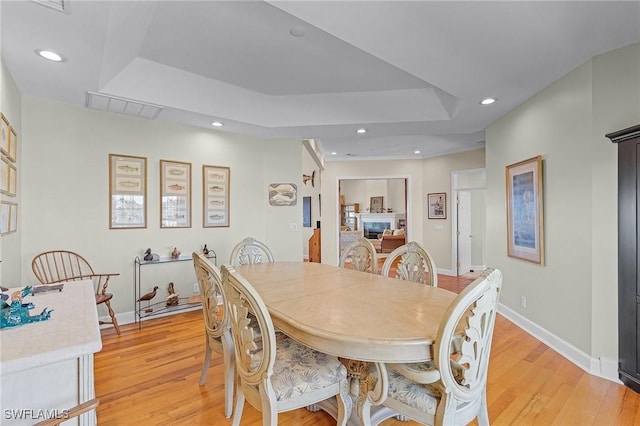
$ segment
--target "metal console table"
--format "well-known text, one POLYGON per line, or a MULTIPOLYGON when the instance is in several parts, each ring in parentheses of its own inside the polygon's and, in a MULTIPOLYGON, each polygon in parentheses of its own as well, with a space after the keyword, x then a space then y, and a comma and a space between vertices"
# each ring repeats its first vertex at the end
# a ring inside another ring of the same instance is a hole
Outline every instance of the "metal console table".
MULTIPOLYGON (((202 303, 187 303, 189 297, 180 297, 178 305, 170 306, 166 306, 165 300, 146 305, 144 301, 137 300, 142 296, 141 287, 141 276, 143 267, 150 265, 168 264, 178 262, 192 261, 192 257, 187 255, 174 259, 167 257, 162 257, 157 260, 150 261, 146 261, 137 256, 134 258, 134 302, 135 310, 134 319, 138 324, 140 330, 143 319, 159 315, 168 315, 179 311, 195 309, 200 307, 202 303)), ((217 267, 217 256, 214 250, 209 249, 209 253, 205 256, 213 261, 217 267)))

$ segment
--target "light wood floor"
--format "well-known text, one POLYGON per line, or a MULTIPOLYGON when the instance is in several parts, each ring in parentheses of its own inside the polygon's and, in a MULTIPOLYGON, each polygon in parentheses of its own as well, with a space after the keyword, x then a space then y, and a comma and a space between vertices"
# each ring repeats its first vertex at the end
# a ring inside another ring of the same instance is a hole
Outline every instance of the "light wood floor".
MULTIPOLYGON (((228 425, 232 422, 223 416, 223 401, 222 358, 214 353, 205 386, 198 386, 205 342, 201 310, 143 322, 141 331, 136 325, 121 326, 122 334, 119 338, 111 328, 102 330, 103 350, 95 355, 96 394, 102 401, 97 411, 100 426, 143 425, 228 425)), ((488 389, 489 418, 493 425, 603 425, 640 425, 640 395, 625 387, 588 374, 504 318, 497 316, 489 370, 488 389)), ((335 425, 335 421, 324 412, 312 413, 304 409, 279 414, 279 424, 287 426, 316 425, 335 425)), ((439 275, 439 286, 458 292, 472 279, 439 275)), ((246 403, 243 414, 242 425, 261 425, 261 414, 246 403)), ((385 426, 414 425, 414 422, 401 422, 391 419, 384 422, 385 426)))

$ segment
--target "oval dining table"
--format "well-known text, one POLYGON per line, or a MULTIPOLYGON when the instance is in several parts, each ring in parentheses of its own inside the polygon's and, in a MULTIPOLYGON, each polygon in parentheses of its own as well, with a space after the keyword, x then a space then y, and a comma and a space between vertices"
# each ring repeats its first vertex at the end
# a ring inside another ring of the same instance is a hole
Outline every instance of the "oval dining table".
MULTIPOLYGON (((253 285, 267 306, 274 325, 277 329, 298 341, 319 351, 339 357, 349 371, 350 391, 355 403, 368 390, 360 388, 366 384, 359 379, 369 370, 369 363, 400 363, 426 361, 432 358, 432 347, 440 324, 446 311, 457 294, 443 289, 326 264, 306 262, 277 262, 252 264, 232 267, 253 285)), ((317 405, 335 417, 334 406, 317 405)), ((353 415, 348 424, 359 424, 357 417, 353 415)))

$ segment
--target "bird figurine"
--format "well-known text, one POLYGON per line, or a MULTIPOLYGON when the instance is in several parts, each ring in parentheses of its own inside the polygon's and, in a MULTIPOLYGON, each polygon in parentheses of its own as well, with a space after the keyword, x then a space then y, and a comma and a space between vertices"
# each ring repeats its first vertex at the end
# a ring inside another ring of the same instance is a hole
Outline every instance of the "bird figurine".
POLYGON ((209 249, 207 248, 207 244, 204 244, 203 250, 202 251, 205 256, 209 254, 209 249))
POLYGON ((171 259, 179 259, 180 253, 180 251, 178 251, 177 247, 174 247, 173 251, 171 253, 171 259))
POLYGON ((143 295, 137 300, 138 302, 143 301, 149 301, 155 297, 156 295, 157 289, 159 288, 158 286, 154 286, 153 290, 143 295))
POLYGON ((166 300, 166 305, 167 307, 172 306, 177 306, 179 303, 179 296, 175 291, 173 282, 168 283, 168 296, 166 300))
POLYGON ((146 261, 152 261, 153 259, 153 255, 150 248, 148 248, 145 252, 145 254, 143 258, 146 261))

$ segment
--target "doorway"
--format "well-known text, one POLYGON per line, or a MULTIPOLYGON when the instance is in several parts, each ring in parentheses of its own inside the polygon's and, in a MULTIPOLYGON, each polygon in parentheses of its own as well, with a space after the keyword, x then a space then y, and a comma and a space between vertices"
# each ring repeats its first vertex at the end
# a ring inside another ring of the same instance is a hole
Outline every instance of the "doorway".
POLYGON ((404 229, 407 240, 409 231, 408 223, 409 201, 407 196, 408 186, 408 177, 392 177, 348 178, 341 177, 338 181, 338 194, 339 198, 338 209, 338 221, 339 227, 338 234, 338 256, 351 239, 363 236, 368 237, 378 252, 381 248, 381 241, 378 237, 386 229, 404 229), (348 212, 354 211, 353 216, 348 212))
POLYGON ((482 270, 486 269, 485 231, 486 227, 485 210, 485 187, 486 177, 485 168, 456 171, 452 172, 452 194, 453 198, 452 209, 452 269, 458 276, 469 272, 482 270))

